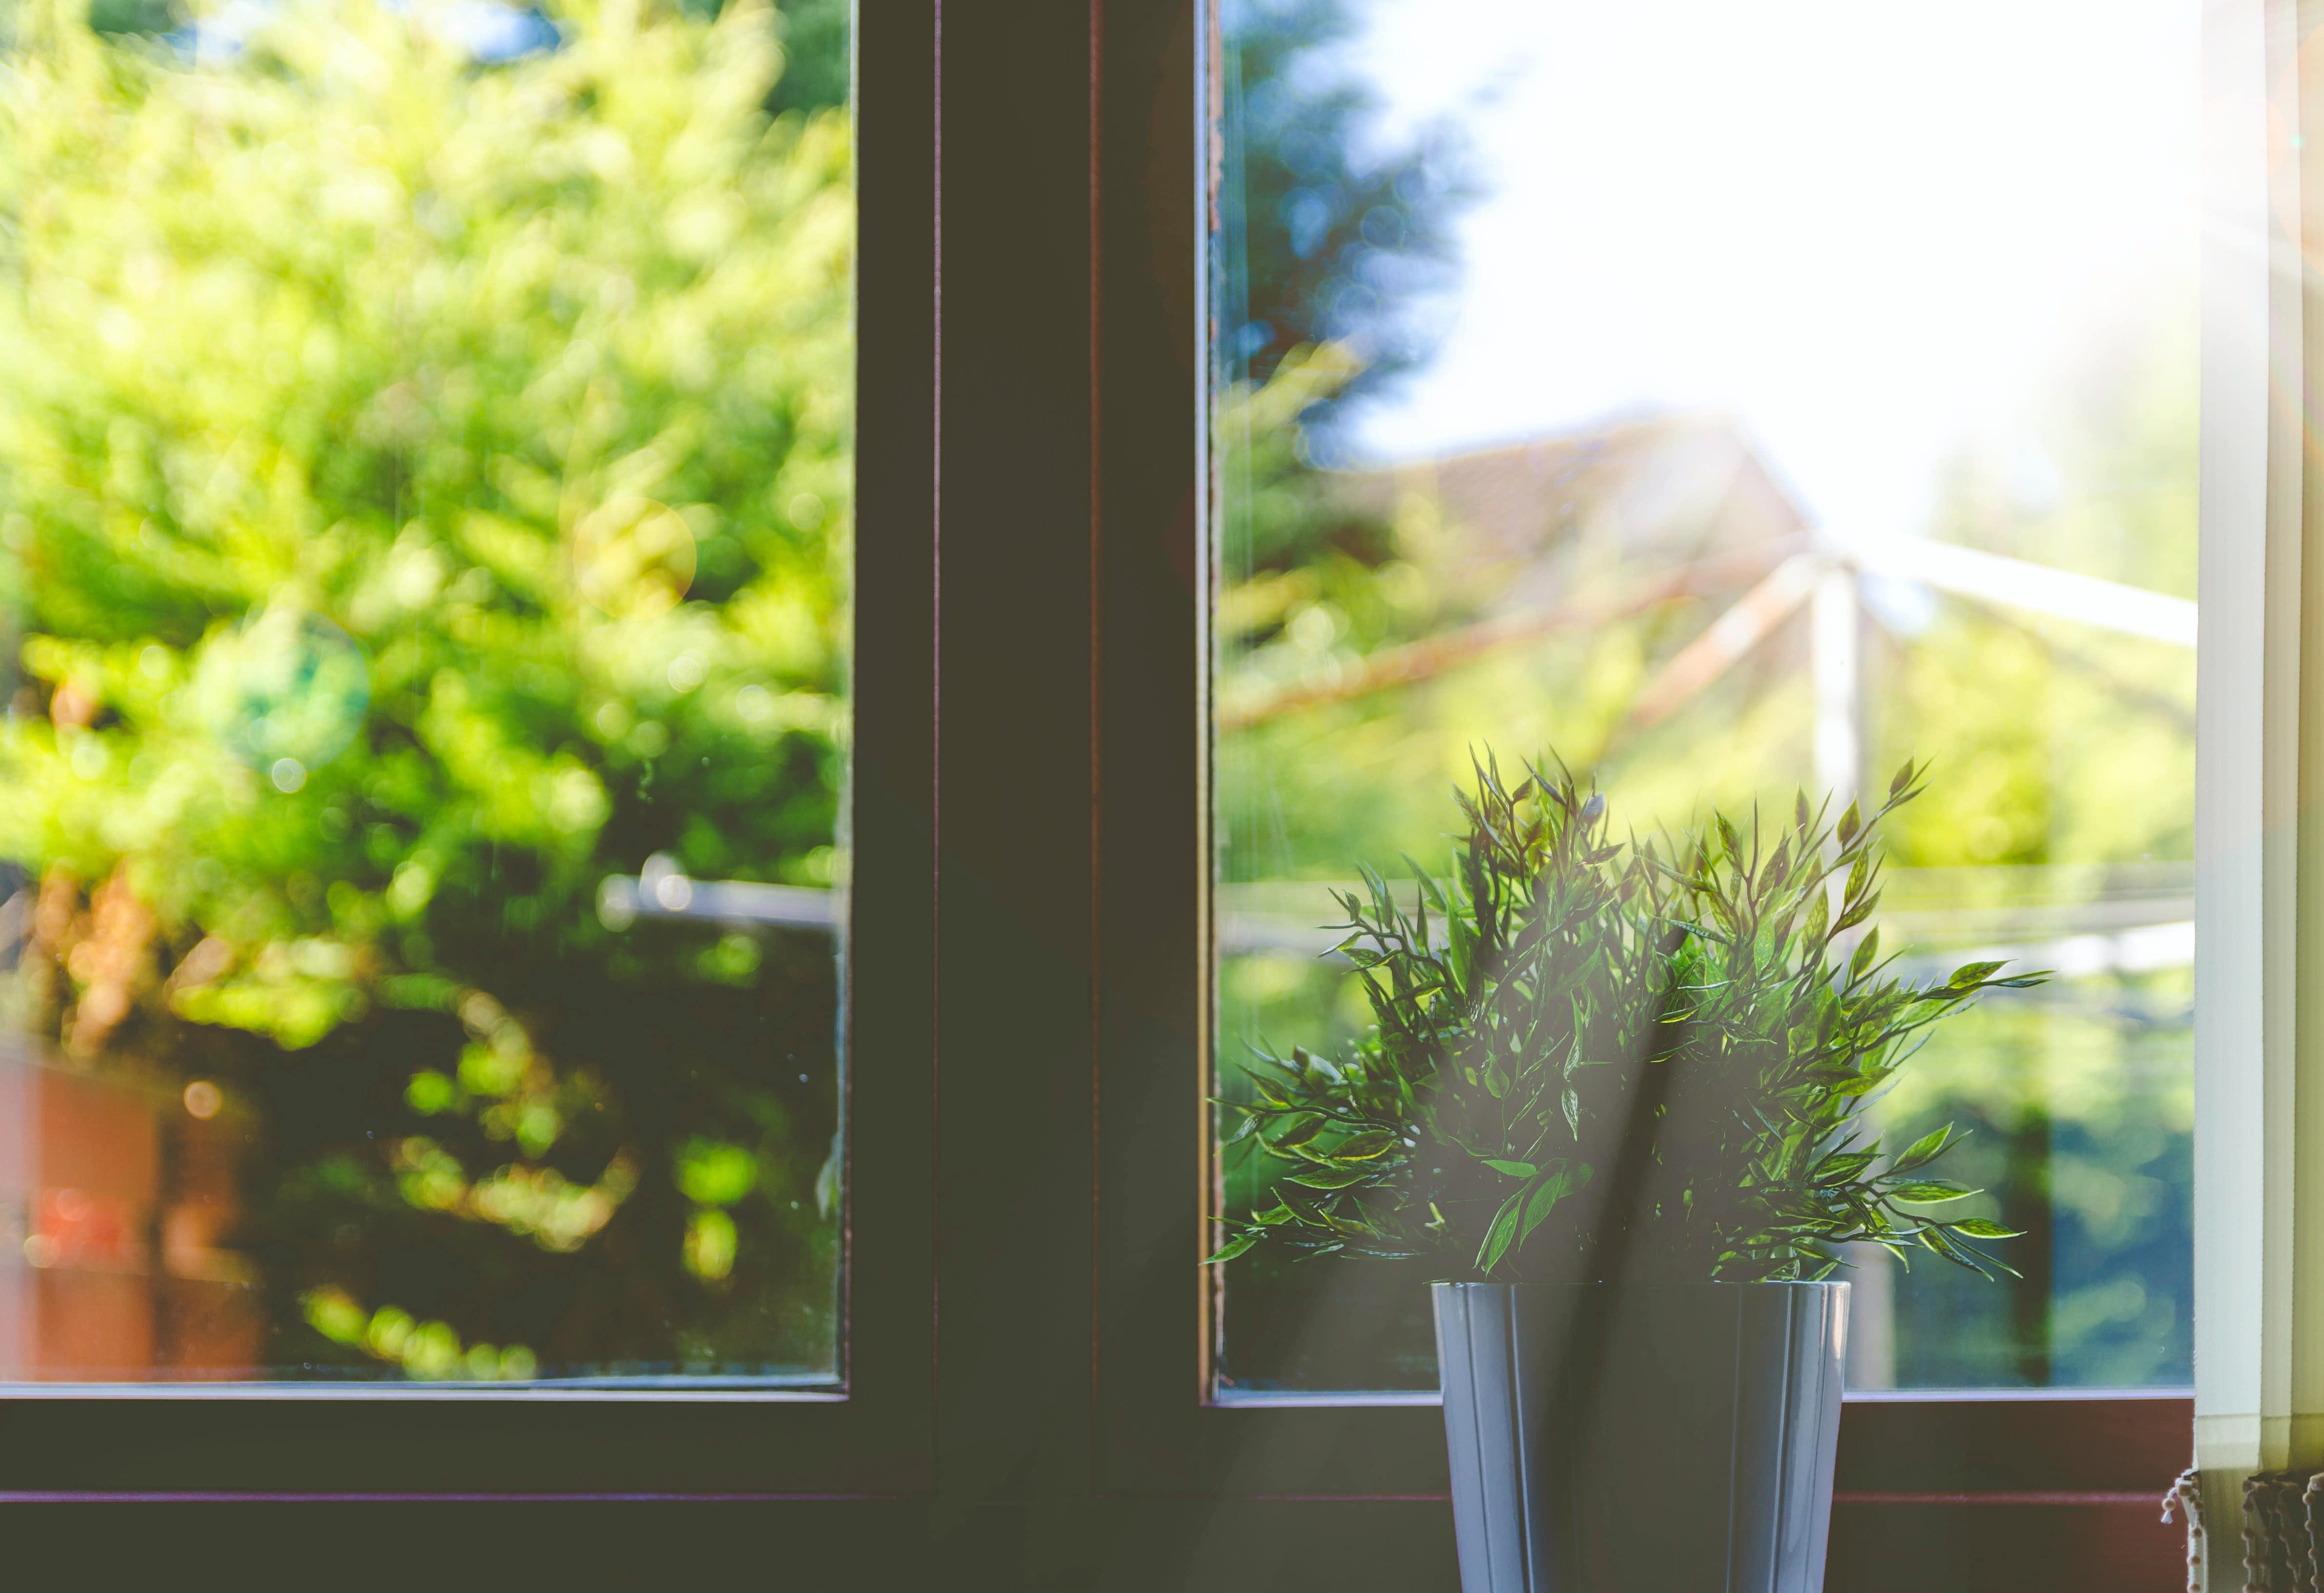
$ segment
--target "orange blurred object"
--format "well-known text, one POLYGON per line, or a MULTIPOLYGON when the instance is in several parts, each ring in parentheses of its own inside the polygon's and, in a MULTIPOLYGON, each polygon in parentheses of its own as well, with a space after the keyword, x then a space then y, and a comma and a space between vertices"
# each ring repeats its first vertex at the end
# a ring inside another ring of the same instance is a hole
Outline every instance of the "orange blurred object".
POLYGON ((0 1381, 131 1381, 235 1378, 250 1375, 260 1348, 262 1321, 253 1268, 224 1244, 234 1225, 234 1135, 229 1118, 190 1116, 175 1090, 150 1088, 60 1065, 20 1039, 0 1039, 0 1381))

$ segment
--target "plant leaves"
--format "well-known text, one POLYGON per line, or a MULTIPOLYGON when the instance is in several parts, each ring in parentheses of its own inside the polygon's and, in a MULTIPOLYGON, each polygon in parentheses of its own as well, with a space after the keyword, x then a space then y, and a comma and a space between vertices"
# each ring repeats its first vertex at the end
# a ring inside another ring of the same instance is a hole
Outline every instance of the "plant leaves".
POLYGON ((1291 1125, 1269 1142, 1271 1148, 1287 1150, 1306 1144, 1318 1136, 1327 1125, 1327 1119, 1319 1115, 1296 1118, 1291 1125))
POLYGON ((2023 1230, 2011 1229, 1997 1222, 1985 1218, 1968 1218, 1950 1225, 1953 1231, 1970 1237, 1990 1239, 2003 1239, 2023 1236, 2023 1230))
POLYGON ((1877 927, 1867 932, 1849 961, 1849 977, 1850 983, 1860 980, 1877 958, 1878 931, 1877 927))
POLYGON ((1916 1181, 1889 1187, 1886 1191, 1888 1199, 1914 1204, 1936 1204, 1961 1199, 1978 1192, 1944 1181, 1916 1181))
POLYGON ((1526 1203, 1517 1242, 1522 1245, 1551 1213, 1556 1204, 1572 1190, 1574 1182, 1570 1176, 1561 1172, 1544 1180, 1526 1203))
POLYGON ((1877 916, 1882 861, 1871 829, 1917 792, 1915 764, 1868 822, 1861 804, 1843 815, 1837 855, 1824 808, 1794 799, 1795 832, 1715 814, 1668 841, 1613 842, 1604 806, 1558 770, 1533 767, 1511 795, 1483 753, 1447 869, 1432 877, 1407 858, 1419 896, 1361 864, 1362 891, 1334 894, 1374 1022, 1362 1039, 1330 1056, 1299 1051, 1266 1070, 1271 1101, 1242 1108, 1285 1169, 1241 1234, 1293 1255, 1428 1255, 1499 1280, 1534 1282, 1554 1264, 1530 1239, 1621 1145, 1635 1112, 1666 1116, 1655 1144, 1690 1173, 1662 1199, 1684 1220, 1648 1225, 1638 1236, 1668 1275, 1732 1281, 1812 1279, 1833 1272, 1836 1246, 1856 1241, 1923 1251, 1988 1273, 2001 1264, 1978 1247, 1987 1228, 1925 1213, 1969 1191, 1923 1171, 1960 1138, 1941 1128, 1889 1158, 1864 1122, 1865 1105, 1912 1054, 1923 1030, 2002 981, 1997 967, 1970 963, 1942 986, 1885 974, 1877 916))
POLYGON ((1915 1142, 1896 1158, 1889 1170, 1892 1174, 1909 1172, 1927 1163, 1947 1148, 1951 1142, 1953 1127, 1948 1123, 1915 1142))
POLYGON ((1489 1227, 1484 1239, 1480 1245, 1476 1264, 1478 1270, 1489 1273, 1495 1268, 1512 1243, 1524 1194, 1522 1190, 1505 1199, 1489 1227))
POLYGON ((1851 1179, 1872 1163, 1876 1158, 1870 1153, 1851 1153, 1826 1158, 1817 1168, 1815 1177, 1818 1183, 1827 1183, 1851 1179))
POLYGON ((1204 1259, 1201 1264, 1207 1265, 1220 1264, 1231 1260, 1247 1253, 1258 1243, 1259 1236, 1254 1234, 1245 1234, 1231 1240, 1204 1259))
POLYGON ((1359 1161, 1375 1159, 1400 1144, 1397 1135, 1384 1130, 1371 1130, 1354 1135, 1333 1147, 1327 1153, 1330 1159, 1335 1161, 1359 1161))
POLYGON ((1313 1227, 1327 1227, 1329 1224, 1321 1207, 1287 1190, 1277 1190, 1282 1205, 1298 1223, 1313 1227))
POLYGON ((1348 1188, 1374 1180, 1379 1176, 1377 1171, 1370 1169, 1342 1169, 1321 1166, 1311 1166, 1286 1177, 1286 1181, 1319 1190, 1335 1190, 1348 1188))

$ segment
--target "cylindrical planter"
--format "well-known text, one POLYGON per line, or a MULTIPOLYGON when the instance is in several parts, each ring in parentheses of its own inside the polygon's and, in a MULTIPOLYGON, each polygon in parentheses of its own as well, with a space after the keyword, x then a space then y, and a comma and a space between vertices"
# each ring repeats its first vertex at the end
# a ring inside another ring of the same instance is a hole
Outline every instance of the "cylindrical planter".
POLYGON ((1848 1286, 1844 1283, 1592 1285, 1434 1284, 1436 1331, 1463 1593, 1821 1593, 1840 1405, 1848 1286))

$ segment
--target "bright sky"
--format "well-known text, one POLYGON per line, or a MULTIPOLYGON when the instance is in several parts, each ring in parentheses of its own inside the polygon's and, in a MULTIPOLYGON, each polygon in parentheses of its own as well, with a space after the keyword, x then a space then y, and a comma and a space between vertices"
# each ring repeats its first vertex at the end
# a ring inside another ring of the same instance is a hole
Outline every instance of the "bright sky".
POLYGON ((2199 0, 1371 0, 1375 19, 1357 54, 1404 121, 1450 110, 1470 127, 1489 194, 1460 229, 1467 263, 1449 334, 1433 365, 1361 424, 1364 452, 1408 458, 1523 437, 1651 406, 1731 412, 1829 528, 1851 539, 1923 530, 1933 467, 1967 437, 2008 440, 2021 412, 2088 341, 2149 307, 2184 313, 2194 290, 2199 0))

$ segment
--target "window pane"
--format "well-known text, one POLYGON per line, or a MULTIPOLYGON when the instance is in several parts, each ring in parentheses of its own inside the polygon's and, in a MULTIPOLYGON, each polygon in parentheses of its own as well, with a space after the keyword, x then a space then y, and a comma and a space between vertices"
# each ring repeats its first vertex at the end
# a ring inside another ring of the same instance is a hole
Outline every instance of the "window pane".
POLYGON ((839 1372, 839 945, 846 860, 853 228, 846 0, 717 5, 238 0, 187 13, 160 0, 25 0, 6 8, 0 120, 0 576, 8 711, 0 727, 0 923, 8 1028, 0 1055, 0 1378, 14 1380, 832 1380, 839 1372))
MULTIPOLYGON (((1371 1019, 1329 894, 1367 864, 1410 888, 1410 857, 1441 869, 1472 755, 1555 756, 1606 792, 1617 832, 1649 834, 1711 813, 1792 812, 1794 793, 1877 794, 1907 756, 1931 764, 1930 791, 1892 820, 1879 943, 1921 977, 1987 956, 2055 972, 2041 988, 1997 994, 1935 1036, 1874 1115, 1893 1146, 1949 1119, 1970 1133, 1952 1175, 1984 1190, 1970 1208, 2025 1234, 1996 1247, 2023 1276, 1989 1283, 1924 1255, 1910 1269, 1857 1254, 1852 1386, 2154 1385, 2190 1380, 2197 7, 2190 0, 1977 0, 1935 12, 1836 0, 1628 8, 1563 0, 1229 0, 1215 240, 1217 1082, 1233 1095, 1251 1051, 1348 1047, 1371 1019)), ((1435 1380, 1424 1264, 1269 1262, 1261 1251, 1226 1264, 1220 1389, 1430 1389, 1435 1380)), ((1223 1150, 1223 1209, 1244 1213, 1282 1167, 1223 1150)))

